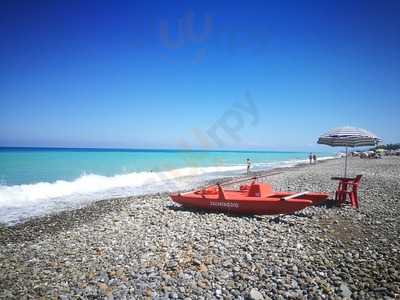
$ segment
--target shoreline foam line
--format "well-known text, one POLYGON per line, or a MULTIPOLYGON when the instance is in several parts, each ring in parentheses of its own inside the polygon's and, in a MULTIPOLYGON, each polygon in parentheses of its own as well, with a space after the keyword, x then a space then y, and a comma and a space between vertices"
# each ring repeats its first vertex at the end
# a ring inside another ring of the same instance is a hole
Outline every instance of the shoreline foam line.
MULTIPOLYGON (((51 183, 47 182, 9 186, 0 186, 0 223, 7 224, 15 224, 26 219, 64 210, 80 208, 96 201, 119 197, 135 196, 161 192, 172 192, 180 190, 193 188, 213 179, 224 177, 243 175, 246 169, 246 165, 237 165, 235 166, 189 167, 158 172, 136 172, 108 177, 94 174, 85 174, 72 181, 59 180, 51 183)), ((281 167, 292 167, 307 162, 306 160, 289 160, 265 163, 254 164, 254 171, 266 171, 281 167)), ((331 159, 335 157, 320 158, 320 160, 331 159)))

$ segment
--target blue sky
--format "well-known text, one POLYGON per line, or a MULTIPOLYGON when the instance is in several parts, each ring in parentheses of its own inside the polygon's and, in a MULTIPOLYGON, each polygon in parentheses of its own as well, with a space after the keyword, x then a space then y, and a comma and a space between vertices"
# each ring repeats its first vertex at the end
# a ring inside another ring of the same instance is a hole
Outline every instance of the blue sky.
POLYGON ((1 1, 0 36, 0 145, 11 146, 128 147, 149 148, 175 148, 188 147, 280 149, 316 149, 315 142, 318 136, 333 127, 348 125, 366 128, 380 136, 387 142, 400 142, 399 118, 400 112, 400 1, 141 1, 1 1))

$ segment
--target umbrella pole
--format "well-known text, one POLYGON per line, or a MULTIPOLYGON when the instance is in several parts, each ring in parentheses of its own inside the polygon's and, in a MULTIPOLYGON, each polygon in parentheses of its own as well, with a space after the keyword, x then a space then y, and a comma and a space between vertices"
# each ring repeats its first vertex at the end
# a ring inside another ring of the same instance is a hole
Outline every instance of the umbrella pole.
POLYGON ((346 147, 346 151, 345 164, 345 169, 344 176, 346 179, 347 175, 347 166, 348 152, 348 147, 346 147))

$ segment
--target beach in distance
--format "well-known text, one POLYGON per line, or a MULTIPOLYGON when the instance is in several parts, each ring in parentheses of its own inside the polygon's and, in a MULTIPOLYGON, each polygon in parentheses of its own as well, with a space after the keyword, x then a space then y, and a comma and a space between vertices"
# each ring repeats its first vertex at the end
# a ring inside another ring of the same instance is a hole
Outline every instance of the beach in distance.
MULTIPOLYGON (((76 299, 298 299, 323 299, 392 299, 400 295, 400 216, 399 181, 400 157, 386 157, 382 159, 349 158, 350 175, 363 174, 359 192, 360 208, 338 207, 330 203, 317 207, 309 207, 292 215, 272 216, 238 216, 189 210, 179 207, 171 202, 167 193, 157 192, 145 195, 93 202, 80 209, 69 209, 0 229, 0 298, 9 299, 33 298, 76 299)), ((281 169, 262 179, 271 184, 275 190, 311 191, 328 191, 332 200, 336 184, 330 177, 341 175, 344 159, 332 159, 320 163, 281 169)), ((257 174, 268 174, 267 170, 257 174)))

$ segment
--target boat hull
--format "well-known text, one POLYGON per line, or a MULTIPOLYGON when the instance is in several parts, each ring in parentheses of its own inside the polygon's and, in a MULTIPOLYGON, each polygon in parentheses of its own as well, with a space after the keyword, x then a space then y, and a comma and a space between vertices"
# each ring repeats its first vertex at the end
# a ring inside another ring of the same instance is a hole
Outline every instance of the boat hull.
POLYGON ((215 212, 222 212, 234 214, 255 215, 264 215, 287 214, 293 213, 312 205, 316 205, 321 203, 327 199, 328 194, 324 193, 308 193, 300 197, 287 200, 282 200, 282 198, 293 195, 296 193, 284 192, 274 193, 264 197, 248 197, 245 192, 235 191, 224 191, 224 199, 221 199, 220 194, 210 195, 206 195, 194 192, 190 192, 181 194, 170 194, 173 201, 185 207, 210 211, 215 212))

